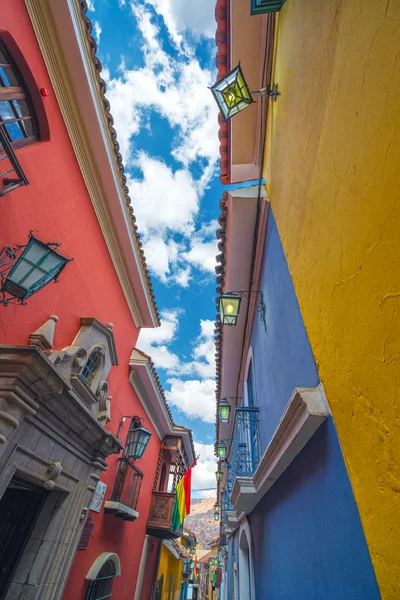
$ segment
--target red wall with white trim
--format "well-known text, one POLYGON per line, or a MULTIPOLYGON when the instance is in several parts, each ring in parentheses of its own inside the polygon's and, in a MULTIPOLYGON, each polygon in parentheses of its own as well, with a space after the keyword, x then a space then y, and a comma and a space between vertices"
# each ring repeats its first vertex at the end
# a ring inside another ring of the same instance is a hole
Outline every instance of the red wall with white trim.
MULTIPOLYGON (((107 427, 115 433, 122 415, 146 415, 129 381, 129 358, 140 331, 134 324, 118 280, 80 171, 23 0, 8 0, 0 5, 0 29, 11 35, 25 59, 38 89, 47 88, 50 96, 44 97, 34 94, 42 106, 48 122, 49 138, 17 151, 17 157, 29 181, 29 186, 20 188, 0 199, 0 246, 26 244, 30 230, 44 242, 62 242, 60 252, 75 259, 62 272, 57 284, 51 283, 27 300, 26 306, 0 306, 0 344, 29 344, 29 336, 53 314, 59 317, 55 332, 54 348, 59 349, 71 344, 80 327, 81 316, 94 317, 104 323, 112 322, 120 366, 112 367, 108 380, 112 397, 111 410, 112 421, 107 427)), ((88 550, 78 551, 64 595, 65 600, 83 599, 85 577, 92 563, 102 551, 117 552, 121 561, 121 576, 115 579, 113 596, 119 600, 132 600, 139 566, 152 489, 160 446, 160 441, 147 417, 144 424, 153 434, 142 460, 137 461, 137 467, 145 473, 137 508, 140 515, 136 522, 124 522, 110 515, 91 513, 95 524, 88 550)), ((110 498, 117 466, 115 455, 108 459, 108 468, 101 480, 107 484, 106 500, 110 498)))

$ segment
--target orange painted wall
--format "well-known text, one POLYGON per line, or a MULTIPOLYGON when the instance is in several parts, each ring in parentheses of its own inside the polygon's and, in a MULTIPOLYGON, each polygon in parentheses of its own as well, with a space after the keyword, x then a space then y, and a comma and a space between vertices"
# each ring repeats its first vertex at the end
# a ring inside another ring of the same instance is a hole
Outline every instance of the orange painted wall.
MULTIPOLYGON (((80 316, 95 317, 104 323, 112 321, 120 366, 112 368, 108 379, 112 398, 112 421, 109 427, 115 434, 121 415, 146 415, 128 379, 128 366, 130 354, 137 340, 139 331, 132 320, 71 146, 23 0, 10 0, 0 3, 0 28, 13 36, 32 72, 38 88, 46 87, 50 96, 42 99, 50 128, 50 141, 37 143, 16 152, 30 184, 13 192, 1 199, 0 228, 0 246, 26 243, 30 229, 42 240, 62 242, 61 252, 74 259, 61 274, 59 283, 49 285, 29 299, 26 306, 0 306, 0 344, 28 344, 30 335, 53 314, 58 316, 54 346, 59 349, 71 344, 80 327, 80 316)), ((97 556, 104 551, 116 552, 121 558, 121 577, 115 579, 114 594, 119 600, 132 599, 140 560, 152 488, 160 445, 160 441, 154 431, 144 457, 137 465, 145 473, 138 505, 140 516, 135 523, 123 522, 110 515, 92 513, 95 526, 88 550, 78 553, 64 597, 69 600, 83 597, 84 577, 97 556)), ((106 499, 110 497, 116 469, 116 455, 108 459, 109 467, 102 480, 108 485, 106 499)), ((153 432, 150 420, 146 419, 145 426, 153 432)))

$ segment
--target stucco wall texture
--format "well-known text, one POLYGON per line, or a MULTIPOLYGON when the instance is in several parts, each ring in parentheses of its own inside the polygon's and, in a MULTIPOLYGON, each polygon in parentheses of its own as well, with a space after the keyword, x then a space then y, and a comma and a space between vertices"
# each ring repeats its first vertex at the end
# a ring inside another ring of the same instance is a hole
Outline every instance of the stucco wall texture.
MULTIPOLYGON (((378 600, 380 596, 355 501, 333 421, 331 417, 314 435, 289 468, 278 480, 249 516, 253 542, 254 572, 257 599, 268 598, 272 600, 356 600, 378 600)), ((261 456, 265 451, 295 387, 316 387, 320 382, 272 212, 270 209, 260 282, 267 308, 267 334, 260 319, 254 321, 252 339, 256 400, 259 412, 261 456)))
POLYGON ((400 237, 399 233, 400 141, 398 135, 400 119, 400 3, 396 0, 310 0, 306 2, 287 0, 279 15, 273 80, 278 82, 282 95, 271 107, 264 176, 315 359, 330 403, 382 595, 385 600, 400 598, 400 520, 398 516, 400 485, 399 368, 400 346, 400 237))

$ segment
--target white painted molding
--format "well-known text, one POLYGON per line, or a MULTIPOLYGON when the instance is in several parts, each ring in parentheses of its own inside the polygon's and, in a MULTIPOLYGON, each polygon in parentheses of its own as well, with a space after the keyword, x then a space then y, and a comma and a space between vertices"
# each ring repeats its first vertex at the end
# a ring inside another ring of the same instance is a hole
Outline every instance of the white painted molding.
POLYGON ((116 569, 116 573, 115 576, 119 576, 121 574, 120 561, 119 557, 117 554, 109 552, 104 552, 98 556, 90 568, 85 579, 90 581, 95 580, 103 565, 110 559, 113 561, 116 569))
POLYGON ((251 512, 262 498, 286 469, 329 415, 329 410, 322 384, 313 389, 305 388, 296 388, 291 397, 268 447, 264 453, 257 469, 252 477, 236 477, 231 496, 231 501, 236 511, 243 511, 247 514, 251 512))

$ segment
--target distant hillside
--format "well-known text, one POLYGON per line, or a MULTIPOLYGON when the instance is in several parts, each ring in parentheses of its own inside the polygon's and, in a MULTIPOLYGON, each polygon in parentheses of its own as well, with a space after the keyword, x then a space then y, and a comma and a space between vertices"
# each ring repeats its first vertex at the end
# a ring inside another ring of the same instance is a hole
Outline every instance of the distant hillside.
POLYGON ((193 499, 191 505, 191 514, 186 518, 185 523, 196 535, 198 543, 205 545, 211 540, 217 536, 219 532, 219 523, 214 521, 214 505, 216 501, 216 497, 211 498, 197 499, 193 499))

